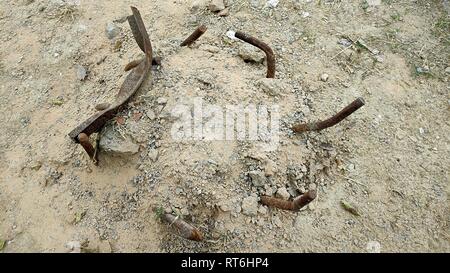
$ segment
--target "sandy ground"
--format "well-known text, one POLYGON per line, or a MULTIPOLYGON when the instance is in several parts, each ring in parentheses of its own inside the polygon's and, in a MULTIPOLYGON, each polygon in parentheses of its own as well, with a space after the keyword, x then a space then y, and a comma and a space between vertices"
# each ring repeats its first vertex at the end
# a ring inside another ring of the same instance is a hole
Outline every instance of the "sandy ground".
POLYGON ((265 1, 227 0, 229 15, 223 17, 209 10, 207 1, 120 1, 2 0, 0 4, 0 103, 3 113, 0 117, 0 245, 2 252, 57 252, 80 251, 119 252, 261 252, 368 252, 450 252, 449 207, 450 125, 449 121, 450 25, 448 1, 386 1, 281 0, 276 7, 267 7, 265 1), (210 104, 260 104, 280 106, 280 142, 275 148, 253 141, 177 141, 170 135, 174 121, 169 112, 178 104, 191 102, 195 96, 210 104), (163 57, 162 66, 152 68, 152 79, 146 82, 123 111, 104 130, 140 149, 133 155, 116 155, 100 150, 100 166, 94 166, 80 146, 73 143, 67 135, 79 123, 94 113, 96 103, 112 101, 127 73, 122 70, 126 64, 142 55, 124 18, 131 13, 130 4, 140 9, 156 55, 163 57), (277 94, 264 92, 258 83, 265 77, 265 64, 244 62, 239 53, 244 43, 226 37, 227 30, 241 30, 258 37, 273 47, 277 60, 277 94), (364 97, 366 105, 340 124, 327 130, 296 135, 289 128, 296 122, 312 121, 330 116, 358 97, 364 97), (317 189, 318 197, 307 207, 296 213, 270 208, 257 203, 260 195, 274 195, 284 189, 293 197, 309 189, 317 189), (158 219, 155 208, 170 211, 190 222, 205 234, 201 243, 184 240, 158 219), (178 44, 200 24, 208 25, 208 31, 193 46, 180 48, 178 44), (104 31, 110 22, 119 30, 110 40, 104 31), (358 210, 360 216, 353 215, 341 206, 342 200, 358 210), (80 65, 88 71, 85 79, 79 80, 80 65), (259 175, 260 185, 250 174, 259 175), (356 44, 362 40, 367 47, 356 44))

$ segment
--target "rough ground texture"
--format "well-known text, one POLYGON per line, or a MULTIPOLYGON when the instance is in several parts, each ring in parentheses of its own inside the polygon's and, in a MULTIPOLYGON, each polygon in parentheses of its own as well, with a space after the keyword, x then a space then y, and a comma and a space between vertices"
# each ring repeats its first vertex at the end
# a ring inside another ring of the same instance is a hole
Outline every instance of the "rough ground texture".
POLYGON ((257 252, 261 251, 302 252, 318 251, 357 252, 375 251, 390 252, 413 251, 436 252, 450 251, 449 208, 450 125, 449 68, 449 1, 406 1, 314 0, 280 1, 276 7, 267 6, 265 1, 227 0, 228 16, 220 16, 208 9, 208 1, 122 1, 2 0, 0 4, 0 107, 0 247, 2 252, 64 252, 69 251, 132 252, 257 252), (172 107, 200 96, 209 104, 250 104, 280 105, 280 143, 275 150, 251 141, 175 141, 170 134, 174 119, 170 114, 172 107), (99 167, 94 166, 81 148, 69 139, 68 132, 94 112, 96 103, 112 101, 127 73, 122 70, 126 64, 142 55, 124 18, 131 13, 130 4, 140 9, 156 55, 163 57, 162 66, 152 68, 153 80, 146 82, 126 107, 101 133, 120 143, 115 154, 101 150, 99 167), (265 75, 265 63, 245 62, 240 53, 244 43, 226 37, 227 30, 241 30, 260 38, 272 46, 277 58, 277 82, 271 92, 265 92, 259 82, 265 75), (295 122, 316 120, 330 116, 357 97, 364 97, 366 105, 340 124, 327 130, 296 135, 288 128, 295 122), (261 206, 257 201, 262 194, 274 195, 278 192, 286 197, 286 191, 293 197, 311 188, 317 188, 318 198, 298 214, 261 206), (198 227, 205 235, 204 243, 191 242, 179 237, 156 216, 160 210, 171 211, 198 227), (180 48, 178 44, 200 24, 208 25, 208 31, 191 47, 180 48), (361 216, 353 215, 341 205, 341 200, 355 207, 361 216))

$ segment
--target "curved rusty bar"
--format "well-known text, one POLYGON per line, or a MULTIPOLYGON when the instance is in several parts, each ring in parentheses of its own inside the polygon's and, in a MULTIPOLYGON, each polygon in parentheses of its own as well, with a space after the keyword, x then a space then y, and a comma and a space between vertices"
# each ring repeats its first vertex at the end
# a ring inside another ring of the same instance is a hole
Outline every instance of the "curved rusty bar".
POLYGON ((201 232, 196 228, 190 224, 183 220, 171 214, 166 213, 161 216, 161 218, 169 224, 169 225, 174 226, 180 236, 184 237, 183 238, 195 241, 201 241, 203 240, 203 236, 201 232))
POLYGON ((358 98, 351 103, 339 112, 330 118, 323 121, 312 123, 298 124, 293 126, 292 129, 294 132, 299 133, 309 131, 319 131, 335 125, 340 122, 347 117, 364 105, 366 104, 363 98, 358 98))
MULTIPOLYGON (((152 61, 152 48, 150 40, 141 16, 139 12, 135 7, 131 7, 133 15, 128 17, 129 23, 136 41, 141 49, 145 52, 145 59, 137 65, 127 76, 116 96, 116 100, 107 108, 96 113, 83 122, 69 133, 70 138, 76 143, 80 143, 78 136, 83 133, 88 136, 101 130, 106 123, 115 116, 115 115, 139 88, 150 73, 152 61)), ((87 143, 84 141, 84 146, 88 147, 87 143)), ((86 150, 86 152, 90 153, 92 152, 86 150)))
POLYGON ((262 196, 261 199, 261 203, 268 206, 274 207, 285 210, 297 211, 308 204, 316 198, 317 194, 316 190, 311 190, 299 196, 294 199, 295 200, 290 201, 272 197, 268 196, 262 196))
POLYGON ((266 77, 269 78, 274 78, 275 76, 275 56, 273 50, 265 43, 251 36, 239 31, 235 32, 235 37, 244 41, 260 49, 265 52, 266 56, 267 66, 267 72, 266 77))
POLYGON ((201 25, 189 36, 180 44, 181 47, 185 46, 189 46, 190 45, 203 35, 207 30, 207 28, 205 25, 201 25))

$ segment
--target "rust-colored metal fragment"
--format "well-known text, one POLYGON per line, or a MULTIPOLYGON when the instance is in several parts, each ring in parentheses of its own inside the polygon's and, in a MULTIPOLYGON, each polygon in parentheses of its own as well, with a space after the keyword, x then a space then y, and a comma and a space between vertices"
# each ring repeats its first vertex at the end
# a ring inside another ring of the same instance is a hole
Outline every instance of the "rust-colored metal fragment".
POLYGON ((180 44, 181 47, 185 46, 189 46, 190 45, 203 35, 207 30, 207 28, 205 25, 201 25, 187 38, 180 44))
POLYGON ((294 199, 295 200, 290 201, 276 198, 268 196, 262 196, 261 199, 261 203, 268 206, 277 208, 285 210, 297 211, 308 204, 316 198, 317 194, 316 190, 311 190, 299 196, 294 199))
MULTIPOLYGON (((126 72, 134 68, 140 64, 141 62, 145 60, 145 58, 141 58, 143 59, 140 59, 132 61, 125 66, 124 71, 126 72)), ((152 60, 152 65, 155 66, 160 66, 162 61, 162 58, 160 57, 153 57, 152 60)))
MULTIPOLYGON (((108 121, 113 118, 116 114, 138 89, 144 81, 148 74, 150 74, 150 69, 152 61, 152 48, 150 40, 141 16, 139 12, 135 7, 131 7, 133 15, 128 17, 129 23, 136 41, 141 49, 145 52, 145 59, 137 65, 127 76, 116 96, 116 100, 106 109, 99 111, 82 123, 69 133, 70 138, 77 143, 80 143, 78 136, 83 133, 87 136, 91 135, 93 133, 100 131, 106 123, 108 121)), ((87 145, 86 141, 84 144, 87 145)))
POLYGON ((178 232, 180 236, 187 239, 195 241, 201 241, 203 240, 203 236, 201 232, 190 224, 183 220, 178 217, 171 214, 166 213, 161 216, 163 220, 167 222, 170 226, 174 226, 178 232))
POLYGON ((84 133, 80 133, 77 138, 79 142, 89 156, 90 158, 94 160, 95 156, 95 150, 92 144, 90 143, 88 135, 84 133))
POLYGON ((323 121, 315 122, 314 123, 298 124, 293 126, 292 129, 294 132, 299 133, 309 131, 319 131, 335 125, 340 122, 347 117, 357 110, 365 104, 364 98, 358 98, 339 112, 330 118, 323 121))
POLYGON ((266 77, 269 78, 274 78, 275 76, 275 56, 273 50, 265 43, 251 36, 239 31, 235 32, 235 37, 244 41, 260 49, 265 52, 266 56, 267 66, 267 72, 266 77))

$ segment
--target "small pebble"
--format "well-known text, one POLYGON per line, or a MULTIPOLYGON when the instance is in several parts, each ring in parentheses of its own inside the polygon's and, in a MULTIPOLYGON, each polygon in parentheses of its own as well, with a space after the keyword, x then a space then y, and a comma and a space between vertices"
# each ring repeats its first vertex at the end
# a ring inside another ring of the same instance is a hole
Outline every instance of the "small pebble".
POLYGON ((221 11, 225 9, 225 5, 223 1, 224 0, 212 0, 208 8, 209 8, 209 10, 213 12, 217 12, 221 11))
POLYGON ((120 28, 115 24, 111 22, 108 22, 105 31, 107 36, 110 40, 115 38, 120 32, 120 28))
POLYGON ((324 73, 320 76, 320 80, 324 82, 327 82, 329 77, 329 75, 325 73, 324 73))

